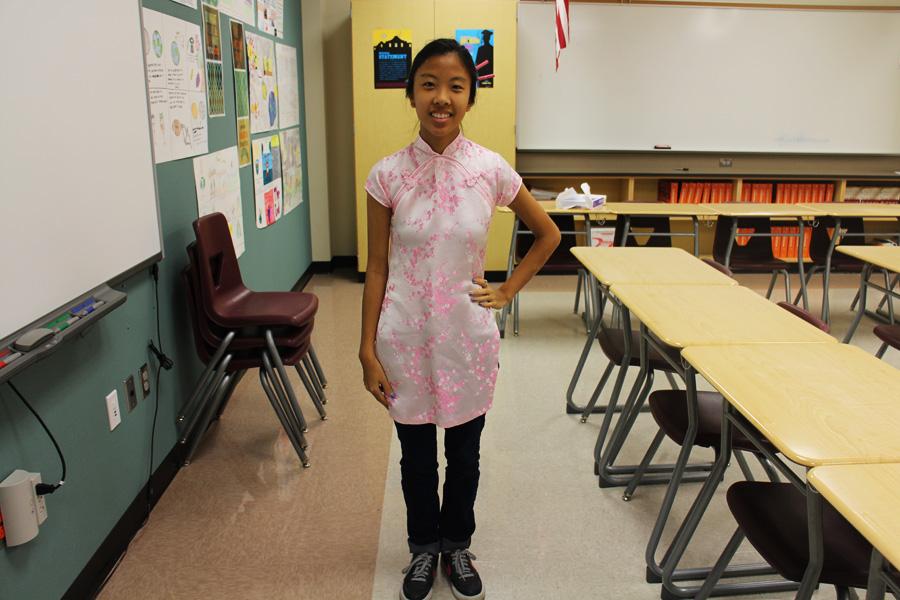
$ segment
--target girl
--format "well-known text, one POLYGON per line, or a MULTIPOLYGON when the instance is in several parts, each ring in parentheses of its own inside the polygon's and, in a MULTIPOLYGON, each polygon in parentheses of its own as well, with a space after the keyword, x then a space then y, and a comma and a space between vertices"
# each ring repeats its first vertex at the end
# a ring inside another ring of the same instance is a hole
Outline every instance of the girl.
POLYGON ((476 69, 468 51, 452 39, 437 39, 424 46, 414 59, 405 92, 420 121, 419 136, 410 146, 376 163, 366 181, 368 220, 368 264, 363 299, 360 356, 366 389, 391 412, 402 448, 401 473, 407 512, 408 543, 412 558, 400 591, 401 600, 429 599, 440 554, 443 570, 457 599, 484 599, 484 589, 468 550, 475 527, 474 506, 479 476, 480 436, 492 398, 498 369, 499 333, 491 309, 501 309, 535 275, 559 243, 559 230, 522 184, 521 178, 499 155, 463 138, 460 125, 476 96, 476 69), (535 234, 535 243, 507 282, 495 289, 483 279, 485 247, 494 207, 508 205, 535 234), (436 426, 444 428, 447 465, 441 505, 438 495, 436 426))

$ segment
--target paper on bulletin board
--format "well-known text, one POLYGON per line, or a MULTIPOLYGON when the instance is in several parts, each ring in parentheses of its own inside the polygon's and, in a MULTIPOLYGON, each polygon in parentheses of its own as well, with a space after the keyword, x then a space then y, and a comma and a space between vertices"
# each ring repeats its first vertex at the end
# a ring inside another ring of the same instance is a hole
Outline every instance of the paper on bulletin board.
POLYGON ((252 140, 253 167, 256 215, 256 228, 264 228, 272 224, 282 216, 283 212, 282 165, 280 151, 279 136, 277 134, 252 140))
POLYGON ((254 0, 203 0, 203 3, 215 7, 222 13, 230 17, 251 25, 255 25, 255 11, 254 0))
POLYGON ((296 48, 284 44, 276 43, 276 58, 278 78, 279 128, 286 128, 299 125, 299 90, 297 70, 297 53, 296 48))
POLYGON ((284 214, 288 214, 303 202, 303 185, 300 128, 281 131, 281 144, 282 170, 284 201, 284 214))
POLYGON ((206 60, 208 108, 210 117, 224 116, 225 112, 222 50, 219 13, 213 7, 202 5, 204 32, 204 44, 206 60))
POLYGON ((237 142, 239 163, 242 167, 250 164, 252 159, 251 154, 251 137, 249 111, 249 76, 247 70, 245 39, 243 25, 235 20, 230 22, 232 47, 236 121, 237 121, 237 142))
POLYGON ((196 9, 197 7, 197 0, 172 0, 175 2, 182 5, 190 7, 196 9))
POLYGON ((456 29, 456 41, 468 50, 476 66, 486 62, 477 72, 479 78, 478 86, 483 88, 494 87, 494 29, 456 29))
POLYGON ((284 38, 284 0, 257 0, 257 29, 263 32, 280 38, 284 38))
POLYGON ((206 153, 208 149, 207 103, 200 26, 147 8, 143 9, 143 40, 155 162, 160 163, 206 153))
POLYGON ((237 256, 241 256, 245 249, 242 206, 241 197, 237 147, 231 147, 216 152, 195 158, 193 160, 198 209, 198 216, 219 212, 224 215, 228 223, 237 256))
POLYGON ((412 32, 408 29, 375 29, 372 36, 373 46, 374 84, 375 89, 404 88, 411 67, 412 57, 412 32))
POLYGON ((258 133, 277 128, 279 111, 274 41, 245 31, 250 91, 250 120, 252 133, 258 133))

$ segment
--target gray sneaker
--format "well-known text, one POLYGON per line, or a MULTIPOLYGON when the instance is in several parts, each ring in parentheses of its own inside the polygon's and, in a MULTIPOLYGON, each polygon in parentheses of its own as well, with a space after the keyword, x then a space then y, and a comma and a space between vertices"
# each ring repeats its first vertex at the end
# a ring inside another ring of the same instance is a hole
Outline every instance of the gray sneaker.
POLYGON ((472 562, 476 557, 467 549, 459 549, 448 552, 443 552, 441 556, 442 570, 450 584, 453 595, 458 600, 481 600, 485 598, 485 591, 480 577, 472 562))
POLYGON ((437 554, 423 553, 413 554, 410 564, 403 571, 405 575, 400 592, 400 600, 427 600, 431 598, 433 585, 437 568, 438 558, 437 554))

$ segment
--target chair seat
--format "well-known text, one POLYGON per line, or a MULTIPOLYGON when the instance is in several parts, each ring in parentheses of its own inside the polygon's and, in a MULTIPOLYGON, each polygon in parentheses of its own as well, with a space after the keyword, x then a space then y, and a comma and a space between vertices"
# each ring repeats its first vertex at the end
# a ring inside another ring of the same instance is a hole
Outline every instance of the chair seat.
MULTIPOLYGON (((609 360, 620 365, 625 355, 625 341, 622 329, 600 327, 597 338, 602 350, 609 360)), ((660 353, 650 347, 649 358, 650 368, 665 372, 674 372, 673 368, 660 353)), ((632 331, 631 352, 629 366, 640 366, 639 346, 641 341, 639 331, 632 331)), ((674 350, 672 354, 677 354, 674 350)))
POLYGON ((770 273, 777 270, 786 270, 791 273, 797 272, 797 265, 796 261, 788 261, 772 258, 756 258, 752 256, 742 256, 739 254, 733 254, 728 266, 734 273, 770 273))
POLYGON ((874 328, 875 335, 884 342, 896 349, 900 349, 900 325, 879 325, 874 328))
POLYGON ((246 289, 230 296, 214 298, 208 317, 220 325, 226 327, 269 326, 281 326, 300 327, 316 314, 319 302, 315 295, 302 292, 253 292, 246 289))
MULTIPOLYGON (((806 497, 790 483, 746 482, 734 483, 727 492, 727 502, 732 513, 748 540, 769 564, 784 578, 794 581, 801 581, 809 559, 806 497)), ((823 500, 824 559, 820 582, 833 585, 866 588, 869 563, 872 547, 836 510, 823 500)))
MULTIPOLYGON (((656 422, 668 437, 680 445, 683 444, 688 426, 687 396, 684 390, 658 390, 651 393, 648 400, 651 413, 656 422)), ((697 392, 698 408, 698 431, 693 445, 717 449, 721 446, 721 429, 723 409, 723 398, 718 392, 697 392)), ((757 452, 756 446, 739 430, 733 429, 732 438, 732 449, 757 452)), ((766 441, 765 446, 774 454, 777 450, 766 441)))

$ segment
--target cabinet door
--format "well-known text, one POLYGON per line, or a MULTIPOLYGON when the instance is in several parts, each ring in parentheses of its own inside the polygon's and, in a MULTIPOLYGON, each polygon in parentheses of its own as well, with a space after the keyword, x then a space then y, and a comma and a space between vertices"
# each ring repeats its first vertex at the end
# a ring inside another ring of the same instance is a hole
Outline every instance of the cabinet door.
POLYGON ((357 247, 360 272, 365 270, 367 262, 366 199, 364 187, 365 179, 375 162, 411 143, 417 134, 417 118, 402 88, 388 89, 375 89, 373 33, 380 29, 410 29, 413 55, 434 37, 434 6, 431 1, 415 0, 353 0, 351 12, 353 71, 353 93, 356 189, 357 247))

